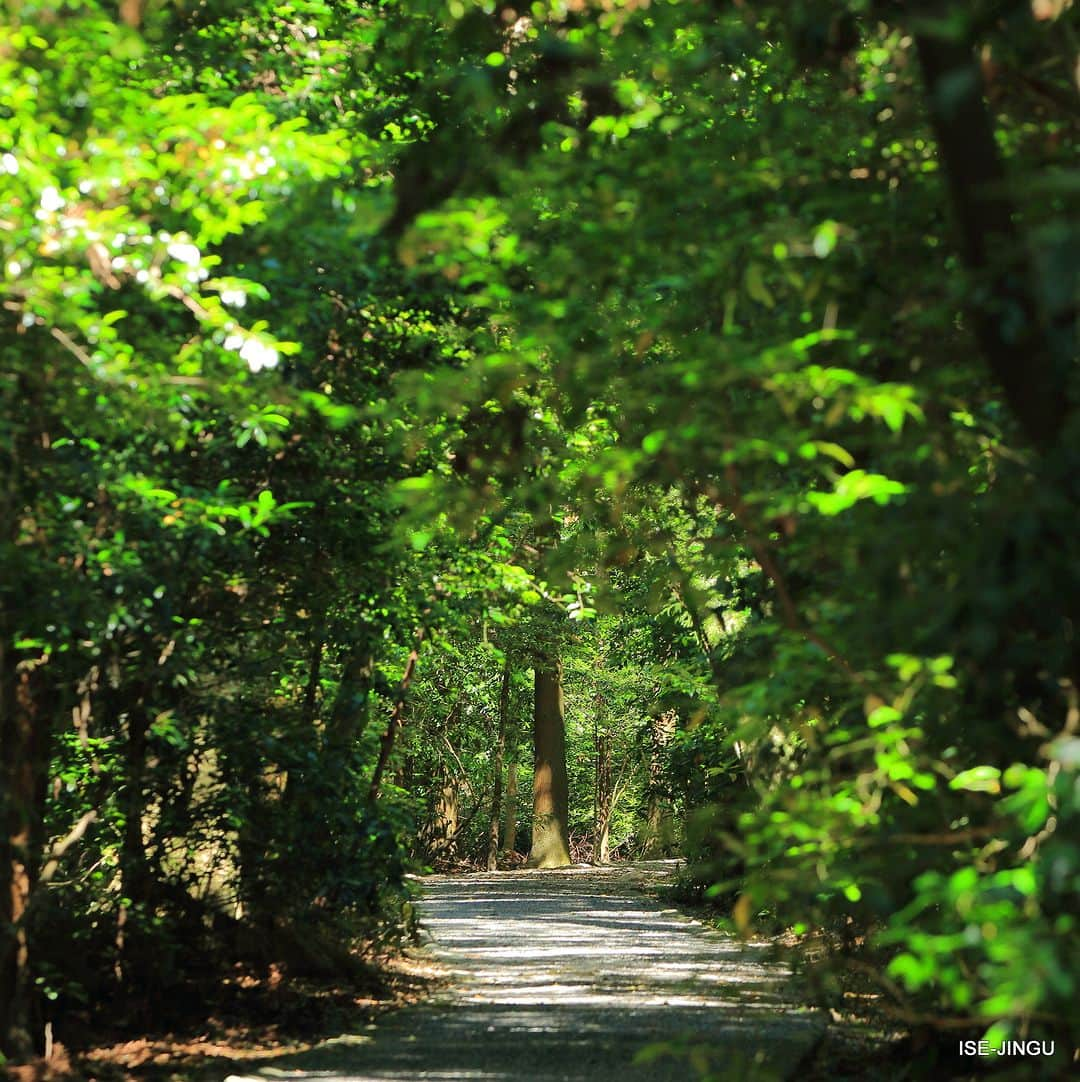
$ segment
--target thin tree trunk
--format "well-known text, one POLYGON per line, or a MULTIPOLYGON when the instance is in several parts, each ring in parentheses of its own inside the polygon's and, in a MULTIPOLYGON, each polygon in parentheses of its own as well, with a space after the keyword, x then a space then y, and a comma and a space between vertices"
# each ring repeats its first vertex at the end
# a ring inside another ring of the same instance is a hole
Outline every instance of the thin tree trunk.
POLYGON ((557 660, 535 670, 533 819, 532 844, 527 866, 535 868, 563 867, 571 863, 568 832, 568 809, 569 799, 566 754, 561 662, 557 660))
MULTIPOLYGON (((352 748, 363 733, 367 721, 369 694, 374 664, 367 644, 353 648, 346 658, 342 669, 338 690, 331 708, 326 730, 326 747, 333 752, 347 751, 352 748)), ((306 700, 305 715, 310 709, 310 718, 313 723, 322 654, 322 642, 313 651, 306 700)))
POLYGON ((118 801, 123 818, 119 859, 123 896, 138 905, 148 900, 150 874, 144 837, 145 788, 149 731, 151 719, 147 703, 148 688, 145 682, 139 681, 125 688, 121 684, 121 673, 118 661, 115 657, 110 667, 105 702, 113 722, 118 728, 122 717, 125 740, 123 748, 124 760, 124 783, 118 795, 118 801))
POLYGON ((311 645, 308 680, 305 689, 303 707, 303 719, 306 728, 310 729, 314 724, 318 703, 324 645, 321 626, 313 637, 311 645))
POLYGON ((399 684, 398 691, 387 726, 381 741, 379 758, 374 771, 368 797, 374 802, 379 796, 383 776, 392 752, 397 732, 403 723, 406 696, 418 661, 419 651, 425 632, 425 628, 419 628, 416 634, 416 643, 408 656, 405 668, 399 684))
POLYGON ((40 870, 49 746, 49 711, 39 667, 46 661, 19 656, 7 634, 0 634, 0 1051, 12 1062, 24 1061, 35 1053, 33 1030, 34 999, 30 968, 31 944, 27 927, 31 901, 40 870))
POLYGON ((487 870, 492 871, 497 868, 499 837, 503 792, 503 767, 505 754, 508 719, 511 675, 510 664, 508 660, 504 663, 499 701, 496 743, 493 765, 493 781, 491 815, 490 815, 486 861, 487 870))
POLYGON ((509 853, 516 852, 518 796, 518 767, 516 753, 510 756, 510 761, 507 766, 507 773, 502 834, 502 851, 509 853))
POLYGON ((614 799, 612 768, 612 749, 611 733, 598 729, 596 737, 595 804, 594 831, 592 854, 593 863, 608 864, 610 857, 610 828, 614 799))
MULTIPOLYGON (((927 29, 914 34, 924 78, 928 106, 948 184, 964 264, 976 280, 969 306, 975 334, 982 352, 1028 439, 1042 449, 1052 445, 1060 434, 1067 412, 1067 398, 1062 392, 1062 382, 1074 343, 1071 333, 1060 337, 1067 343, 1063 356, 1055 356, 1055 342, 1045 327, 1036 296, 1035 275, 1024 238, 1014 220, 1014 208, 1007 192, 1007 179, 994 137, 993 122, 984 97, 984 81, 972 39, 958 39, 927 29)), ((915 6, 931 15, 940 14, 939 5, 923 1, 915 6)))
POLYGON ((675 830, 670 806, 663 791, 663 752, 674 731, 677 716, 673 710, 654 716, 651 725, 651 739, 648 786, 648 802, 644 826, 640 838, 642 856, 646 858, 659 858, 667 855, 673 845, 675 830))
MULTIPOLYGON (((322 772, 328 760, 336 766, 347 761, 341 753, 355 743, 363 729, 367 711, 367 693, 372 667, 370 657, 365 661, 357 650, 345 664, 322 744, 323 759, 318 768, 322 772)), ((301 711, 304 741, 311 741, 311 747, 319 747, 320 741, 315 719, 319 711, 321 678, 325 649, 323 620, 320 616, 310 640, 308 671, 301 711)), ((303 769, 280 770, 281 799, 296 821, 302 821, 308 813, 306 802, 311 778, 306 785, 303 769)))
MULTIPOLYGON (((145 911, 150 899, 152 877, 148 862, 144 835, 145 783, 148 735, 150 720, 142 693, 136 693, 126 713, 126 738, 124 748, 125 779, 119 794, 119 802, 123 817, 119 861, 122 900, 117 912, 117 924, 115 970, 118 979, 138 981, 142 975, 140 971, 147 960, 140 955, 137 944, 130 943, 125 930, 129 906, 145 911)), ((119 698, 119 690, 114 688, 111 693, 119 698)))

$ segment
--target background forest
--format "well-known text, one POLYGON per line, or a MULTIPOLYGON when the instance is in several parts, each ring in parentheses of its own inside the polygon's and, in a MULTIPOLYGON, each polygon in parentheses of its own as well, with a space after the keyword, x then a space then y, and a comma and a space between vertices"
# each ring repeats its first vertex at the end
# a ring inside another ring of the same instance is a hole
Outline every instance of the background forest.
POLYGON ((683 854, 685 891, 715 905, 746 933, 789 933, 815 961, 817 993, 829 1004, 856 972, 929 1053, 964 1036, 1043 1036, 1078 1045, 1080 844, 1080 482, 1076 346, 1080 228, 1078 14, 1069 0, 557 0, 371 0, 6 0, 0 35, 0 817, 0 1052, 18 1063, 130 998, 156 1017, 238 961, 330 975, 410 929, 409 870, 683 854))

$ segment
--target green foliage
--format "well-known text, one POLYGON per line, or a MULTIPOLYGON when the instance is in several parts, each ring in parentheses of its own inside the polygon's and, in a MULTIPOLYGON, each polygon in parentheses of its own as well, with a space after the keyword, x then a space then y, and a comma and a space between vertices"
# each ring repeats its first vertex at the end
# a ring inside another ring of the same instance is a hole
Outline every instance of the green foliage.
MULTIPOLYGON (((399 243, 403 259, 498 311, 499 344, 484 360, 451 364, 454 401, 504 408, 528 386, 542 397, 532 416, 554 415, 565 435, 535 447, 538 474, 499 472, 516 458, 487 451, 483 484, 459 494, 462 505, 565 502, 590 528, 612 530, 612 546, 564 536, 560 563, 607 568, 667 555, 674 572, 656 579, 661 594, 681 596, 716 692, 691 704, 670 754, 671 785, 702 810, 693 842, 702 878, 738 902, 736 917, 767 911, 785 925, 825 935, 843 956, 872 951, 875 967, 900 959, 884 992, 900 1017, 958 1014, 975 1026, 1064 1025, 1070 963, 1039 969, 1024 991, 1006 975, 1025 947, 1039 957, 1064 930, 1042 876, 1050 874, 1044 848, 1062 826, 1011 811, 1010 769, 1058 777, 1063 764, 1041 746, 1073 725, 1076 572, 1073 419, 1051 448, 1031 429, 1021 391, 986 378, 995 333, 1016 343, 1018 330, 979 323, 989 281, 1023 257, 1002 233, 977 267, 949 223, 950 197, 960 225, 983 197, 958 174, 945 188, 938 131, 927 124, 915 39, 975 40, 1001 67, 988 66, 997 151, 1011 168, 1008 214, 1023 222, 1035 249, 1035 309, 1075 335, 1076 252, 1049 271, 1062 238, 1075 232, 1075 170, 1062 141, 1076 13, 1035 23, 1026 9, 949 10, 937 20, 805 3, 740 5, 706 15, 681 4, 575 12, 545 6, 505 39, 506 64, 491 65, 479 8, 455 6, 422 55, 444 96, 431 102, 432 142, 474 131, 470 174, 439 173, 453 195, 415 217, 399 243), (1050 75, 1037 102, 1028 75, 1039 62, 1050 75), (459 94, 483 82, 463 122, 459 94), (1039 176, 1054 176, 1056 197, 1043 199, 1039 176), (960 905, 955 876, 980 900, 960 905), (984 919, 968 932, 968 909, 984 919), (1074 307, 1060 305, 1063 280, 1074 307)), ((1045 331, 1053 399, 1075 396, 1075 344, 1045 331)))
MULTIPOLYGON (((948 4, 929 19, 916 4, 535 4, 524 14, 476 3, 120 5, 81 0, 58 17, 41 5, 15 4, 0 36, 0 252, 7 284, 0 335, 0 805, 5 875, 22 860, 41 881, 25 915, 2 912, 0 973, 28 927, 33 972, 54 1017, 118 991, 150 988, 160 1001, 190 976, 192 942, 220 955, 334 968, 331 946, 400 932, 408 861, 484 855, 498 756, 503 665, 512 671, 504 750, 528 789, 529 669, 542 657, 563 660, 575 836, 592 835, 607 761, 613 782, 612 845, 633 853, 663 807, 683 818, 693 881, 748 929, 755 919, 825 944, 832 965, 876 969, 896 1017, 991 1032, 1072 1031, 1076 988, 1077 542, 1075 101, 1076 5, 948 4)), ((35 998, 19 991, 0 1012, 0 1045, 22 1057, 35 998)))
MULTIPOLYGON (((207 80, 214 44, 237 33, 231 10, 153 8, 137 28, 118 21, 114 7, 83 2, 57 20, 43 10, 19 8, 0 33, 1 244, 8 289, 0 356, 3 584, 0 592, 6 756, 23 754, 9 743, 13 679, 35 672, 31 724, 41 729, 34 762, 4 761, 5 839, 21 820, 32 824, 34 845, 74 843, 62 863, 31 860, 31 874, 46 877, 17 926, 26 927, 58 1028, 71 1010, 138 989, 161 1013, 210 956, 324 971, 348 944, 396 935, 404 920, 407 814, 392 802, 372 807, 369 790, 378 716, 387 711, 390 680, 380 673, 414 632, 426 587, 391 587, 409 553, 396 545, 371 559, 396 514, 391 486, 414 468, 370 408, 388 394, 392 373, 423 353, 409 334, 426 310, 424 297, 355 261, 357 205, 379 208, 370 170, 378 149, 362 131, 341 128, 334 95, 368 100, 368 78, 356 69, 299 115, 282 104, 271 82, 233 58, 235 83, 207 80), (50 778, 44 819, 29 793, 8 792, 8 781, 28 768, 50 778), (392 330, 368 334, 371 313, 392 330)), ((22 1055, 30 1005, 4 987, 0 1043, 22 1055)), ((330 5, 312 4, 305 38, 329 65, 346 43, 319 39, 338 24, 330 5)), ((285 13, 268 6, 249 16, 264 29, 290 26, 285 13)), ((15 929, 5 918, 1 942, 6 976, 15 929)))

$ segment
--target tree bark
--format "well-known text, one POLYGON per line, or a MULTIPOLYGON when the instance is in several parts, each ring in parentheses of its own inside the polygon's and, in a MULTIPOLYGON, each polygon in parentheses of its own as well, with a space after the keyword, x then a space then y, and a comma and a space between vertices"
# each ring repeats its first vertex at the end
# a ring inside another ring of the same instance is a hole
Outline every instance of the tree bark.
POLYGON ((610 857, 610 827, 614 801, 612 762, 611 733, 598 729, 596 739, 595 795, 594 812, 594 832, 592 852, 593 863, 608 864, 610 857))
POLYGON ((373 775, 369 792, 369 800, 376 801, 379 795, 383 776, 392 752, 398 730, 404 722, 404 712, 407 693, 419 658, 419 652, 425 633, 425 628, 419 628, 416 634, 415 644, 408 657, 388 723, 387 728, 381 740, 379 757, 373 775))
POLYGON ((309 674, 304 694, 303 711, 304 726, 310 729, 314 724, 318 706, 322 664, 324 648, 323 631, 320 623, 318 632, 313 636, 310 649, 309 674))
POLYGON ((568 806, 569 802, 561 662, 557 660, 535 668, 534 727, 534 767, 532 844, 527 866, 533 868, 563 867, 571 864, 568 830, 568 806))
POLYGON ((652 718, 648 787, 648 801, 645 822, 639 839, 643 858, 652 859, 667 856, 673 847, 675 832, 671 808, 663 792, 663 752, 674 730, 677 718, 673 710, 652 718))
POLYGON ((495 754, 493 764, 493 783, 491 812, 489 824, 486 864, 487 870, 493 871, 497 868, 499 845, 499 837, 503 795, 503 770, 508 720, 511 673, 509 661, 505 661, 503 670, 499 701, 495 754))
MULTIPOLYGON (((1045 325, 1037 298, 1036 278, 1025 240, 1014 220, 1014 208, 1008 194, 1006 174, 996 145, 991 116, 984 98, 984 83, 973 40, 967 35, 959 39, 924 30, 915 34, 930 115, 946 176, 964 264, 975 280, 968 307, 980 350, 1028 439, 1043 450, 1053 445, 1061 433, 1067 413, 1067 400, 1061 389, 1069 356, 1056 357, 1055 340, 1045 325)), ((919 4, 931 15, 941 13, 937 5, 919 4)))
POLYGON ((8 635, 0 635, 0 1050, 12 1063, 29 1058, 36 1052, 32 1023, 34 1010, 33 989, 29 965, 31 945, 27 926, 32 896, 38 880, 42 850, 50 735, 49 712, 40 668, 46 661, 19 656, 8 635))
POLYGON ((455 855, 459 821, 458 784, 446 762, 441 760, 439 768, 438 785, 430 834, 430 850, 433 857, 451 860, 455 855))
POLYGON ((111 666, 106 701, 114 723, 119 727, 123 717, 124 745, 124 783, 118 795, 118 803, 123 816, 119 863, 123 896, 136 906, 144 904, 149 900, 151 877, 144 836, 145 792, 149 732, 151 721, 147 700, 148 690, 146 683, 140 681, 126 689, 122 688, 119 662, 114 660, 111 666))
MULTIPOLYGON (((352 748, 363 733, 367 720, 370 687, 374 664, 367 643, 352 648, 344 661, 338 688, 327 723, 325 745, 332 752, 340 752, 352 748)), ((310 715, 311 724, 314 720, 322 658, 322 644, 320 640, 317 645, 313 644, 308 685, 305 695, 305 716, 310 715)))
POLYGON ((516 754, 512 754, 506 770, 507 775, 504 808, 502 834, 502 852, 516 852, 518 793, 518 765, 516 761, 516 754))

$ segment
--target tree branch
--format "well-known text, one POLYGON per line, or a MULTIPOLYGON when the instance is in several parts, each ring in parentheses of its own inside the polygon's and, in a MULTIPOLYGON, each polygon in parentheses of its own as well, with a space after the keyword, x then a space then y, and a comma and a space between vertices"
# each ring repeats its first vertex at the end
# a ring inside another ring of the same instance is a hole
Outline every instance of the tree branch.
POLYGON ((415 645, 408 656, 405 668, 398 687, 398 692, 390 716, 387 728, 381 741, 379 758, 372 779, 369 792, 369 799, 373 802, 379 797, 382 779, 392 751, 397 733, 403 723, 406 696, 418 661, 420 647, 426 634, 426 629, 422 626, 417 630, 415 645))

